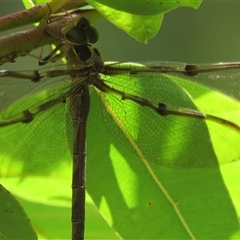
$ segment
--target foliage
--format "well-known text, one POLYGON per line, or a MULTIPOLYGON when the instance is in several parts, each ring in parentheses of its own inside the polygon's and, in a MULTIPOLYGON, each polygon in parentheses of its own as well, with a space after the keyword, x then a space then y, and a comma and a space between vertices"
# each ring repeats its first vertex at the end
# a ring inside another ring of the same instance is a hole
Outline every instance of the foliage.
MULTIPOLYGON (((116 140, 107 130, 102 119, 102 113, 98 95, 92 91, 91 95, 92 105, 88 128, 88 153, 87 176, 87 190, 98 209, 116 234, 122 238, 174 239, 187 238, 224 239, 236 237, 239 230, 238 220, 230 198, 218 168, 208 169, 175 169, 167 168, 154 164, 141 162, 137 156, 120 144, 116 140)), ((19 197, 25 210, 30 212, 33 225, 39 230, 39 236, 45 237, 68 238, 70 231, 70 207, 71 203, 70 194, 71 167, 69 152, 62 159, 41 174, 22 178, 21 181, 14 179, 0 181, 19 197), (52 221, 46 222, 48 212, 58 214, 52 221), (54 236, 49 233, 47 227, 54 231, 54 236), (63 223, 59 221, 61 217, 65 218, 63 223)), ((96 6, 106 18, 113 22, 139 41, 145 42, 157 33, 163 13, 156 9, 155 1, 150 2, 148 15, 143 17, 144 1, 139 2, 133 4, 133 12, 120 11, 130 7, 123 5, 102 6, 104 1, 88 2, 96 6)), ((102 238, 114 238, 114 234, 109 232, 103 223, 96 223, 96 218, 92 212, 94 208, 89 197, 87 201, 87 215, 86 238, 96 238, 104 231, 102 238), (95 236, 91 235, 94 231, 95 236)), ((185 151, 189 151, 194 147, 193 143, 185 151)), ((41 158, 46 159, 44 151, 41 158)), ((215 158, 214 154, 210 153, 210 157, 215 158)), ((166 7, 163 12, 171 10, 166 7)), ((206 155, 198 157, 205 159, 206 155)), ((110 1, 114 4, 119 2, 110 1)))

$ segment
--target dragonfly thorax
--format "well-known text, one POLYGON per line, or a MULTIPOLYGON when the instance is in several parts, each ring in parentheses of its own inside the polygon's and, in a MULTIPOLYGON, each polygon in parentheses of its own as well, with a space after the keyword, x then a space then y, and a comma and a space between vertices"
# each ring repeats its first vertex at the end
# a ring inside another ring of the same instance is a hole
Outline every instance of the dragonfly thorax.
POLYGON ((93 46, 89 44, 86 44, 82 45, 78 45, 70 47, 66 54, 69 67, 74 70, 82 69, 86 68, 89 71, 91 68, 91 71, 101 71, 104 65, 104 63, 102 59, 98 50, 93 46))

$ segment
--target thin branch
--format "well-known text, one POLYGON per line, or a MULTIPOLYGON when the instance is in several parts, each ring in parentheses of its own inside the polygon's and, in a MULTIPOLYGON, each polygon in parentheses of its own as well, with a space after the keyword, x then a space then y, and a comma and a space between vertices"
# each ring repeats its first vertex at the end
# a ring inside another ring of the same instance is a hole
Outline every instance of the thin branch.
POLYGON ((0 32, 4 31, 9 30, 38 22, 43 18, 49 14, 51 8, 51 13, 58 12, 59 9, 62 9, 67 10, 84 6, 87 3, 83 0, 59 0, 57 1, 53 1, 46 4, 37 5, 27 10, 23 10, 6 16, 0 18, 0 32))
POLYGON ((47 28, 50 33, 53 33, 54 36, 59 36, 59 41, 50 36, 48 36, 44 30, 44 26, 41 25, 38 27, 4 36, 0 38, 0 66, 6 62, 13 62, 16 57, 25 55, 24 52, 29 52, 40 47, 51 44, 61 42, 60 33, 61 29, 71 22, 83 16, 87 18, 91 23, 102 17, 96 10, 88 10, 80 11, 79 11, 70 15, 65 16, 48 23, 47 28))

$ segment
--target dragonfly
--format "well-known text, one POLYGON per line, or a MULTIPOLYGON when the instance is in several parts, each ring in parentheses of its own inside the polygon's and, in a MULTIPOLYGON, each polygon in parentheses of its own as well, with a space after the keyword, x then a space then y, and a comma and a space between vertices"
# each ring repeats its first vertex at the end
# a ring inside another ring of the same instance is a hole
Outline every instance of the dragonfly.
POLYGON ((194 168, 217 167, 222 164, 239 160, 240 156, 239 144, 240 140, 240 118, 239 87, 240 63, 196 64, 191 64, 167 62, 148 62, 144 63, 114 62, 104 63, 98 50, 93 45, 98 38, 95 28, 91 26, 86 18, 82 17, 76 25, 67 29, 63 42, 47 57, 40 62, 41 66, 65 56, 68 64, 62 64, 41 68, 37 70, 15 71, 0 70, 0 150, 1 154, 0 163, 0 176, 15 176, 29 173, 47 166, 58 160, 67 150, 72 151, 73 160, 72 233, 72 239, 84 239, 85 170, 86 142, 86 128, 90 102, 91 88, 96 91, 102 103, 102 113, 105 124, 109 131, 124 146, 139 156, 139 159, 170 168, 194 168), (207 144, 211 150, 202 152, 202 144, 207 144), (202 154, 208 157, 213 151, 217 158, 201 158, 202 154), (41 159, 42 152, 47 153, 47 158, 41 159), (31 137, 35 137, 37 141, 31 141, 31 137), (62 50, 59 55, 56 50, 62 50), (31 153, 27 149, 34 149, 31 153), (227 152, 222 148, 223 144, 227 152))

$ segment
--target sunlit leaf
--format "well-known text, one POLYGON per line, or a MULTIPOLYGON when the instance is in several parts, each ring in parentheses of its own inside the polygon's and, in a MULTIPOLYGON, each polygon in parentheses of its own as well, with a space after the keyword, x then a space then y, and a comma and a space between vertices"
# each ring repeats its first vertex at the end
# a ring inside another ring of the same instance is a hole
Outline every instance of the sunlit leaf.
POLYGON ((196 9, 200 6, 201 0, 187 1, 177 1, 161 0, 163 1, 155 0, 148 1, 144 0, 138 0, 122 1, 114 0, 110 1, 106 0, 88 0, 86 1, 99 11, 102 12, 107 11, 107 8, 114 13, 114 10, 130 13, 136 15, 153 15, 162 14, 179 7, 191 7, 196 9), (103 11, 102 7, 105 6, 105 7, 103 11))
POLYGON ((134 0, 130 1, 104 1, 106 0, 96 1, 88 0, 87 2, 93 6, 97 10, 107 19, 115 25, 140 42, 147 43, 148 39, 153 38, 157 33, 161 25, 163 18, 163 14, 169 11, 179 7, 191 7, 197 9, 201 2, 200 0, 192 1, 147 1, 143 0, 137 1, 134 0))

